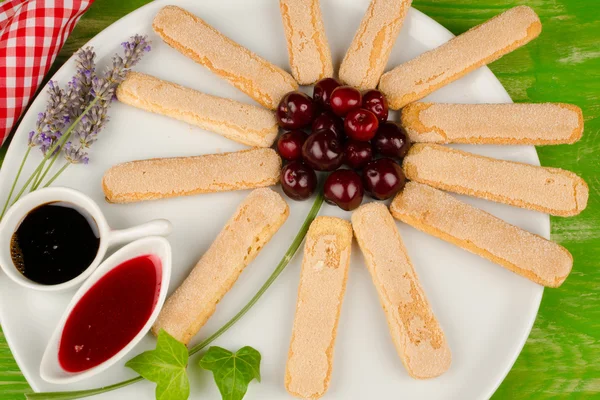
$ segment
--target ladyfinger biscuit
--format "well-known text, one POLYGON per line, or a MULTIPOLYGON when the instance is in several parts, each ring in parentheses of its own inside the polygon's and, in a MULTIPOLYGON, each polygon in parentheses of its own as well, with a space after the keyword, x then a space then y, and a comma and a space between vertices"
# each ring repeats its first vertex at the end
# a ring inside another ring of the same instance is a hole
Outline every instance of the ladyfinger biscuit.
POLYGON ((383 73, 407 12, 410 7, 412 0, 372 0, 365 14, 350 46, 341 64, 339 74, 340 78, 344 83, 358 88, 362 90, 375 89, 383 73))
POLYGON ((394 217, 420 230, 449 242, 500 265, 541 285, 552 287, 560 286, 571 271, 573 260, 571 254, 563 247, 539 236, 523 230, 434 188, 414 182, 409 182, 401 193, 396 196, 391 205, 391 212, 394 217))
POLYGON ((213 96, 147 75, 142 73, 130 72, 117 89, 117 97, 122 102, 144 110, 171 117, 219 134, 237 142, 256 147, 271 147, 279 130, 274 112, 262 108, 223 98, 213 96))
POLYGON ((290 65, 292 74, 298 83, 302 85, 310 85, 319 80, 333 75, 333 68, 331 54, 324 27, 319 0, 280 0, 280 7, 287 44, 290 65))
POLYGON ((411 180, 429 185, 436 188, 538 211, 558 216, 570 216, 577 215, 586 208, 589 191, 587 184, 574 173, 560 169, 543 167, 485 157, 434 144, 414 144, 405 158, 403 166, 406 176, 411 180))
POLYGON ((301 272, 296 310, 286 369, 285 382, 286 389, 294 396, 305 399, 319 399, 327 391, 331 376, 334 347, 341 308, 345 292, 352 242, 352 228, 350 223, 342 219, 330 217, 318 217, 312 223, 307 234, 301 272))
POLYGON ((560 103, 526 104, 458 104, 410 103, 402 109, 401 124, 413 142, 485 144, 515 145, 519 144, 536 145, 548 145, 574 143, 581 138, 584 126, 581 108, 573 105, 560 103))
POLYGON ((275 185, 279 180, 281 165, 281 159, 273 149, 258 148, 237 152, 205 155, 192 157, 162 158, 126 162, 112 167, 105 173, 102 183, 104 193, 108 202, 115 203, 126 203, 206 193, 248 189, 275 185))
POLYGON ((447 371, 451 363, 451 353, 444 334, 427 300, 394 221, 386 206, 380 203, 369 203, 357 209, 352 216, 352 226, 385 313, 392 338, 398 353, 408 372, 414 378, 423 379, 436 377, 447 371))
POLYGON ((170 5, 162 8, 156 16, 153 22, 153 29, 165 42, 182 53, 226 80, 264 106, 270 109, 275 109, 283 96, 287 93, 297 89, 298 85, 290 74, 248 50, 222 34, 198 17, 179 7, 170 5))
POLYGON ((261 188, 251 192, 241 204, 183 283, 166 301, 152 329, 155 336, 162 328, 182 343, 187 344, 213 314, 218 303, 231 288, 247 265, 255 258, 263 247, 279 229, 288 217, 289 211, 288 205, 280 195, 268 188, 261 188))
POLYGON ((458 36, 437 48, 422 54, 416 58, 400 65, 382 76, 378 87, 387 97, 391 109, 400 109, 405 105, 420 99, 443 86, 464 76, 470 72, 495 60, 527 43, 539 35, 541 31, 541 23, 535 12, 527 6, 517 6, 458 36))

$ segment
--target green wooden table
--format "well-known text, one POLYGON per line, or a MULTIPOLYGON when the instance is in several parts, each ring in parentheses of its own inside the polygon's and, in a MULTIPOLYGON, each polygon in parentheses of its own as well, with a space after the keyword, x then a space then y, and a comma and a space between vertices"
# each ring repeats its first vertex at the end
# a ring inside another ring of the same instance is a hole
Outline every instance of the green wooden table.
MULTIPOLYGON (((576 218, 552 218, 552 239, 567 247, 574 256, 575 264, 572 274, 560 289, 546 290, 536 322, 525 347, 514 367, 493 399, 600 399, 600 144, 600 25, 599 0, 414 0, 414 6, 458 34, 515 5, 526 4, 534 8, 543 21, 543 33, 538 39, 489 66, 516 102, 539 102, 558 101, 572 103, 582 107, 585 118, 585 135, 578 144, 538 148, 542 165, 568 169, 582 176, 591 187, 588 209, 576 218)), ((97 0, 77 26, 59 55, 50 75, 78 48, 111 23, 144 4, 148 0, 97 0)), ((15 363, 0 330, 0 400, 23 399, 23 392, 30 389, 15 363)), ((6 150, 6 145, 0 151, 0 163, 6 150)))

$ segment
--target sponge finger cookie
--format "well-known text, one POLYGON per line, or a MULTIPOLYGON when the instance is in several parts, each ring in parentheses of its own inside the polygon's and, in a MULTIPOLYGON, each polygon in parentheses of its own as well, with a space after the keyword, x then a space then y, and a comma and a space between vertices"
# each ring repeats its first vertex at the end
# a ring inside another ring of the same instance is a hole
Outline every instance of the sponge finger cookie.
POLYGON ((580 108, 574 105, 558 103, 528 104, 523 103, 507 104, 445 104, 416 102, 409 104, 402 109, 401 124, 413 142, 515 145, 519 144, 534 145, 549 145, 573 143, 581 138, 583 130, 583 116, 580 108))
POLYGON ((241 204, 183 283, 166 301, 152 329, 155 335, 162 329, 186 345, 213 314, 218 303, 231 288, 247 265, 257 256, 259 252, 285 222, 289 213, 288 205, 280 195, 268 188, 253 190, 241 204))
POLYGON ((263 147, 271 147, 279 130, 274 112, 262 108, 206 94, 138 72, 130 72, 117 89, 117 98, 122 102, 144 110, 171 117, 219 134, 230 139, 250 146, 263 147))
POLYGON ((470 72, 497 59, 536 38, 541 33, 541 24, 539 18, 531 8, 524 6, 517 6, 456 37, 439 47, 422 54, 416 58, 398 66, 381 77, 379 88, 387 97, 390 108, 397 109, 422 98, 443 86, 466 75, 470 72))
POLYGON ((164 158, 126 162, 112 167, 104 175, 102 185, 107 201, 114 203, 126 203, 206 193, 247 189, 276 185, 279 179, 281 166, 281 159, 273 149, 262 149, 258 148, 237 152, 205 155, 192 157, 164 158))
POLYGON ((412 0, 372 0, 365 14, 340 67, 339 76, 344 83, 358 88, 362 90, 372 89, 376 87, 388 61, 393 46, 400 31, 407 12, 410 7, 412 0))
POLYGON ((324 27, 319 0, 280 0, 280 7, 287 44, 291 73, 298 83, 302 85, 310 85, 319 80, 333 75, 333 68, 331 54, 324 27))
POLYGON ((570 216, 579 214, 587 205, 589 190, 587 184, 579 177, 573 173, 562 169, 542 167, 480 156, 434 144, 414 144, 404 160, 403 167, 408 179, 429 185, 436 188, 551 214, 559 216, 570 216))
POLYGON ((374 284, 378 292, 381 303, 385 312, 390 332, 397 351, 409 374, 414 378, 423 379, 437 377, 449 369, 451 362, 451 353, 444 334, 425 296, 394 221, 386 206, 380 203, 369 203, 358 208, 352 215, 352 226, 374 284))
POLYGON ((470 205, 462 202, 450 195, 425 185, 410 181, 401 193, 396 196, 391 205, 391 211, 394 217, 420 230, 454 244, 462 248, 486 258, 504 267, 541 285, 552 287, 560 286, 571 271, 573 260, 571 254, 564 248, 539 236, 523 230, 470 205))
POLYGON ((297 89, 298 85, 291 75, 225 36, 198 17, 179 7, 170 5, 160 9, 153 22, 153 29, 164 41, 182 53, 226 80, 237 88, 250 96, 262 105, 270 109, 275 109, 283 96, 287 93, 297 89))
POLYGON ((350 223, 342 219, 330 217, 318 217, 313 221, 306 236, 296 310, 285 376, 285 385, 289 393, 302 399, 316 399, 322 397, 329 387, 333 363, 333 353, 337 331, 337 327, 346 286, 352 243, 352 228, 350 223))

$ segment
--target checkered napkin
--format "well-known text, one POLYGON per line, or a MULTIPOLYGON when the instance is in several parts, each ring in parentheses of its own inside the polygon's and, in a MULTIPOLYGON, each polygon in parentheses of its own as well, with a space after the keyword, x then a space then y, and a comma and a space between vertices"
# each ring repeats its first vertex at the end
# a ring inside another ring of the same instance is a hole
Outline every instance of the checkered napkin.
POLYGON ((36 91, 44 76, 48 71, 56 56, 82 14, 86 11, 94 0, 10 0, 4 1, 0 0, 0 145, 4 142, 16 122, 36 91))

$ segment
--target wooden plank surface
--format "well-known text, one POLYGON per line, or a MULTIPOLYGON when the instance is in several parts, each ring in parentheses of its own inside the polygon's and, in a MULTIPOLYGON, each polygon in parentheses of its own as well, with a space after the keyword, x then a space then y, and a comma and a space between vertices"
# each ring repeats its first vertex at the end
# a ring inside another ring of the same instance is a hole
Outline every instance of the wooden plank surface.
MULTIPOLYGON (((537 148, 543 165, 568 169, 580 174, 590 184, 590 201, 586 211, 576 218, 552 218, 552 238, 572 251, 575 259, 574 272, 560 289, 546 290, 537 320, 525 347, 515 365, 493 398, 498 399, 585 399, 600 398, 600 159, 600 19, 598 0, 414 0, 414 6, 458 34, 512 6, 523 4, 533 7, 540 16, 543 24, 543 31, 540 37, 523 48, 506 56, 490 66, 516 102, 562 101, 576 104, 583 108, 586 123, 584 137, 578 144, 537 148)), ((56 61, 53 71, 60 65, 80 46, 109 24, 141 5, 148 0, 98 0, 78 24, 56 61)), ((3 336, 0 331, 0 400, 24 399, 22 393, 28 386, 11 356, 3 336)), ((5 146, 0 152, 0 163, 5 153, 5 146)))

